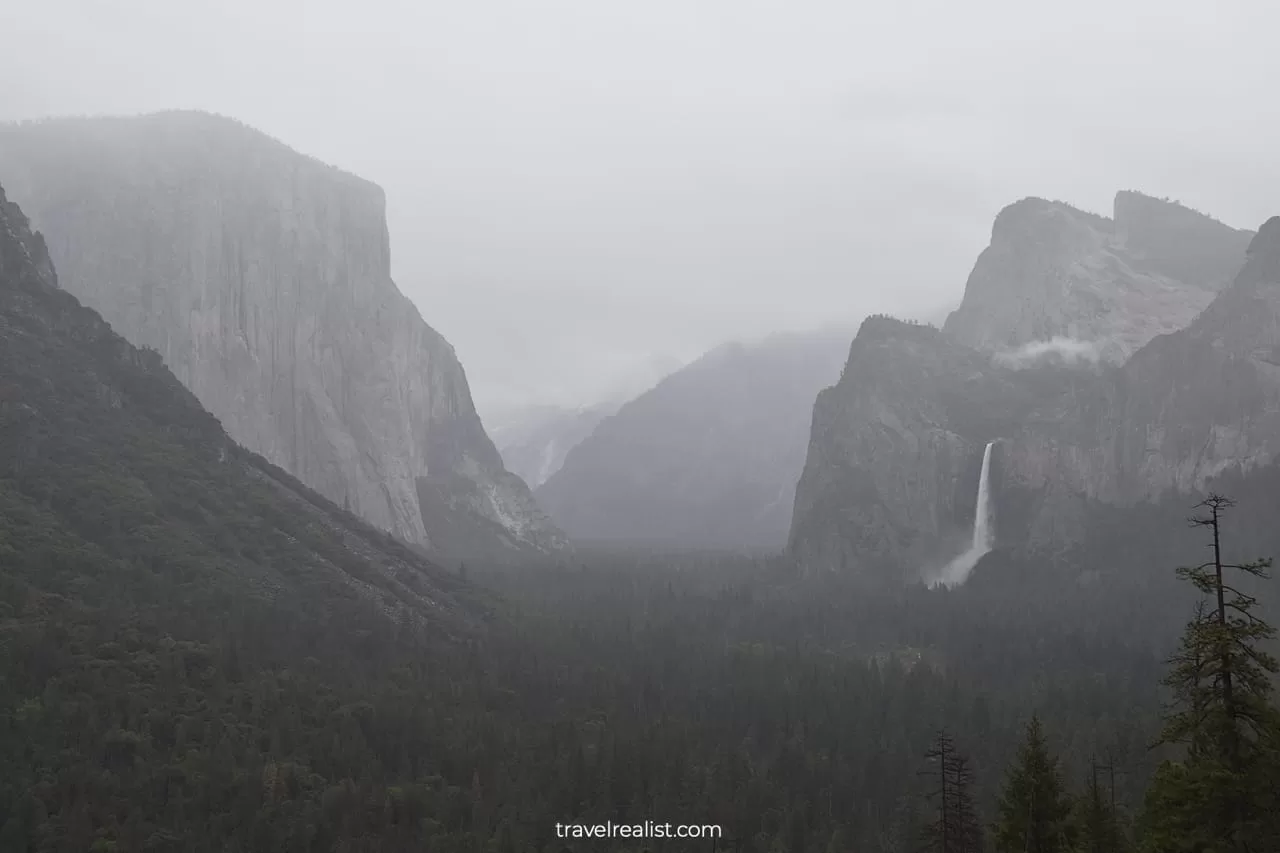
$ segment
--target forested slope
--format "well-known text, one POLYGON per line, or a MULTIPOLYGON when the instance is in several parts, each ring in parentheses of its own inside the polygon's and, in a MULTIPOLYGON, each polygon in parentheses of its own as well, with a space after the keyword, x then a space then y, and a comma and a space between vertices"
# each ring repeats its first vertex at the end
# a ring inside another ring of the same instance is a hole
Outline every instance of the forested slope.
MULTIPOLYGON (((347 832, 334 816, 320 818, 321 801, 388 796, 393 779, 426 779, 448 767, 448 747, 424 742, 445 728, 432 718, 457 700, 435 703, 431 697, 480 691, 478 676, 465 688, 439 662, 466 659, 465 646, 483 633, 489 599, 233 443, 152 352, 135 349, 60 289, 41 240, 0 192, 0 744, 0 849, 126 849, 219 850, 234 842, 281 850, 284 835, 308 828, 318 845, 347 832)), ((421 808, 425 790, 401 792, 408 809, 421 808)))
MULTIPOLYGON (((1117 766, 1116 799, 1127 828, 1158 758, 1159 676, 1194 597, 1174 581, 1173 566, 1200 558, 1203 543, 1184 527, 1182 501, 1122 513, 1100 508, 1089 540, 1055 565, 996 550, 957 591, 859 584, 856 573, 805 578, 783 561, 712 555, 584 553, 570 565, 484 576, 506 601, 432 565, 233 444, 152 353, 134 349, 56 285, 44 248, 14 207, 0 200, 0 851, 431 851, 435 853, 562 853, 556 822, 651 821, 721 825, 716 849, 758 852, 914 851, 930 817, 924 756, 942 727, 971 758, 977 812, 992 820, 996 793, 1030 715, 1040 713, 1049 748, 1061 756, 1067 789, 1079 792, 1095 755, 1117 766)), ((1226 533, 1231 560, 1275 552, 1276 469, 1222 485, 1241 500, 1226 533)), ((690 850, 689 842, 616 842, 568 845, 569 850, 690 850)))

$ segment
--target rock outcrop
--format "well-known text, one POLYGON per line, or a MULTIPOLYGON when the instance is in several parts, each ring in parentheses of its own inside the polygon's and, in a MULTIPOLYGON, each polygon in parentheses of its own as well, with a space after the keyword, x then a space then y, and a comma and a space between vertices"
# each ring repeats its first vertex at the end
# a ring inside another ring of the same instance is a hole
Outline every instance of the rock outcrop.
POLYGON ((562 467, 535 492, 549 513, 574 539, 706 548, 779 550, 785 545, 797 479, 803 466, 814 395, 836 379, 848 348, 848 332, 781 335, 753 345, 731 344, 717 349, 671 375, 597 425, 592 434, 569 452, 562 467))
POLYGON ((1156 498, 1166 492, 1186 492, 1203 489, 1211 479, 1230 469, 1246 472, 1272 463, 1280 449, 1280 216, 1266 221, 1248 247, 1244 265, 1235 280, 1188 328, 1153 340, 1124 365, 1122 395, 1113 418, 1121 430, 1117 438, 1119 498, 1132 501, 1156 498))
MULTIPOLYGON (((838 383, 817 395, 809 449, 797 490, 788 550, 805 568, 927 574, 954 556, 969 540, 981 459, 987 442, 1011 434, 1048 405, 1060 400, 1078 398, 1095 386, 1098 372, 1055 364, 1025 371, 999 364, 991 355, 961 344, 937 328, 876 316, 864 322, 852 344, 847 364, 838 383)), ((997 453, 993 476, 999 471, 1002 453, 997 453)))
POLYGON ((1179 205, 1130 191, 1117 194, 1112 219, 1081 211, 1063 203, 1029 197, 1006 208, 995 218, 990 245, 981 253, 968 279, 962 303, 943 327, 959 341, 974 348, 998 351, 1055 341, 1090 347, 1102 359, 1119 364, 1153 337, 1185 327, 1234 276, 1251 235, 1179 205))
POLYGON ((1246 474, 1274 462, 1280 449, 1280 217, 1265 223, 1246 249, 1244 264, 1233 282, 1186 328, 1151 340, 1117 370, 1104 371, 1083 396, 1058 398, 1029 416, 1009 442, 1005 470, 1012 484, 1038 489, 1049 487, 1108 503, 1124 505, 1202 491, 1217 477, 1227 472, 1246 474))
MULTIPOLYGON (((1127 506, 1205 490, 1218 476, 1244 474, 1276 462, 1280 439, 1280 218, 1263 226, 1236 258, 1234 278, 1187 327, 1150 338, 1120 365, 1073 361, 1050 346, 1037 358, 1010 359, 1005 346, 1032 342, 1020 334, 1076 334, 1080 329, 1009 325, 1011 315, 992 310, 990 329, 966 318, 958 327, 986 350, 958 339, 956 314, 945 332, 877 317, 863 324, 840 382, 817 398, 807 465, 798 487, 789 551, 807 568, 889 572, 926 577, 939 562, 956 553, 972 521, 978 469, 985 443, 998 440, 992 471, 997 544, 1044 552, 1065 548, 1081 536, 1092 506, 1127 506)), ((1204 225, 1195 214, 1138 197, 1123 201, 1164 215, 1128 217, 1148 231, 1126 238, 1141 243, 1146 263, 1157 257, 1168 268, 1215 270, 1226 264, 1216 237, 1197 252, 1194 229, 1204 225)), ((1049 268, 1067 245, 1091 244, 1097 232, 1076 222, 1043 246, 1049 268)), ((1109 309, 1097 317, 1092 329, 1123 329, 1136 330, 1134 322, 1109 309)), ((1056 305, 1084 304, 1069 291, 1056 305)), ((1060 220, 1068 214, 1040 209, 1046 218, 1060 220)))
POLYGON ((537 507, 524 483, 505 470, 473 407, 465 375, 451 346, 425 322, 392 281, 383 191, 369 182, 313 160, 235 121, 203 113, 175 112, 132 118, 64 119, 0 127, 0 177, 46 237, 64 288, 92 307, 132 343, 157 350, 171 370, 223 424, 232 438, 379 527, 448 557, 559 552, 568 542, 537 507))
POLYGON ((222 608, 230 602, 284 601, 289 613, 355 625, 360 618, 382 616, 402 626, 467 636, 482 628, 486 607, 456 576, 319 495, 276 466, 236 445, 153 351, 137 349, 114 332, 102 318, 59 287, 45 242, 0 186, 0 535, 0 560, 7 589, 21 592, 29 614, 79 610, 97 617, 114 605, 133 618, 161 605, 161 591, 174 595, 169 604, 190 607, 194 598, 222 608))

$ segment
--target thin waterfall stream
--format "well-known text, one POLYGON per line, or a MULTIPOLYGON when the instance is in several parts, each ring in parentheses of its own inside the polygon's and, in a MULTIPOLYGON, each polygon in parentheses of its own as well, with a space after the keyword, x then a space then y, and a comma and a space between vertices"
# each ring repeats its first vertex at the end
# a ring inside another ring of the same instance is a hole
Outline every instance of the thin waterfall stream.
POLYGON ((984 452, 976 497, 972 539, 969 547, 944 567, 935 583, 951 587, 964 583, 977 562, 992 549, 991 512, 989 490, 990 465, 993 446, 996 441, 987 442, 984 452))

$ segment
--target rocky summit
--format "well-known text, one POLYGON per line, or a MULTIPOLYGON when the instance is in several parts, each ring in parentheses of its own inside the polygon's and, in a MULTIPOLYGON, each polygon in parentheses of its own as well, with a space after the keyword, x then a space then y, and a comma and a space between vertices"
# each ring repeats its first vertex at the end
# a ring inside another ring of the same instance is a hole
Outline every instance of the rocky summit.
POLYGON ((46 238, 62 287, 96 310, 131 343, 153 349, 237 442, 285 469, 328 498, 397 536, 448 557, 554 554, 568 547, 566 538, 537 507, 523 481, 507 471, 475 412, 464 371, 449 343, 429 326, 392 280, 384 192, 373 184, 312 159, 238 122, 201 112, 171 112, 133 118, 62 119, 0 127, 0 177, 46 238))
MULTIPOLYGON (((901 573, 926 579, 961 548, 973 522, 975 494, 984 447, 996 441, 992 470, 996 544, 1053 553, 1079 538, 1093 507, 1127 506, 1205 491, 1224 475, 1246 474, 1276 462, 1280 442, 1280 218, 1267 221, 1256 234, 1231 230, 1189 211, 1133 194, 1120 194, 1117 221, 1129 222, 1126 249, 1166 283, 1170 272, 1195 270, 1209 299, 1198 312, 1182 306, 1185 326, 1159 335, 1140 327, 1141 315, 1089 301, 1103 289, 1099 279, 1043 276, 1031 284, 1060 288, 1057 307, 1098 304, 1098 314, 1060 325, 993 307, 984 321, 973 307, 984 290, 974 282, 997 245, 1041 246, 1018 261, 1023 270, 1080 269, 1062 259, 1100 251, 1114 255, 1121 243, 1102 235, 1122 233, 1101 221, 1045 202, 1022 202, 1006 210, 970 282, 965 303, 941 330, 880 317, 867 320, 856 336, 841 381, 818 396, 805 471, 799 483, 788 548, 805 568, 901 573), (1079 334, 1108 348, 1104 357, 1080 361, 1063 342, 1079 334), (1224 239, 1251 238, 1240 247, 1227 285, 1215 284, 1218 270, 1226 266, 1224 239), (1009 215, 1023 206, 1022 238, 1009 238, 1009 215), (1142 340, 1126 358, 1124 349, 1142 340)), ((1174 323, 1174 313, 1157 322, 1174 323)))
POLYGON ((1116 194, 1112 219, 1085 212, 1063 203, 1028 197, 1003 209, 995 219, 990 244, 980 255, 968 279, 962 304, 946 319, 945 330, 967 346, 994 351, 1039 351, 1052 347, 1120 363, 1155 336, 1185 327, 1233 277, 1253 233, 1235 229, 1173 202, 1127 191, 1116 194))

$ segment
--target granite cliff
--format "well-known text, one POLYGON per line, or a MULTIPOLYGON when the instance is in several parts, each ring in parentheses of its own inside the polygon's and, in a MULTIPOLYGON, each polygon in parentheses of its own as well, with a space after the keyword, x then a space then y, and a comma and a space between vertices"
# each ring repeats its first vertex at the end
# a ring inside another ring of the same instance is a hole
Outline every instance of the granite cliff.
MULTIPOLYGON (((1212 300, 1182 328, 1149 337, 1137 312, 1127 318, 1120 307, 1108 307, 1083 326, 1020 326, 1009 318, 1030 316, 1041 303, 1029 299, 1022 314, 992 310, 987 328, 979 324, 973 276, 962 308, 953 314, 944 331, 876 317, 862 325, 840 382, 817 397, 807 463, 798 488, 789 550, 805 567, 924 574, 955 553, 971 523, 978 468, 985 442, 998 440, 992 471, 998 544, 1054 553, 1079 539, 1094 506, 1127 506, 1203 491, 1219 476, 1246 474, 1276 461, 1280 431, 1280 220, 1272 219, 1239 252, 1229 286, 1212 284, 1212 300), (1109 342, 1109 351, 1099 362, 1072 360, 1070 349, 1026 347, 1044 339, 1022 335, 1079 335, 1082 328, 1098 333, 1088 340, 1109 342), (1031 356, 1011 359, 1008 347, 1019 345, 1031 356), (1123 349, 1147 337, 1126 359, 1123 349)), ((1127 201, 1167 215, 1142 218, 1151 227, 1138 240, 1147 269, 1195 270, 1208 289, 1225 262, 1221 229, 1186 211, 1139 198, 1127 201), (1195 240, 1201 226, 1210 237, 1199 249, 1195 240)), ((1019 202, 1028 221, 996 227, 1025 231, 1055 220, 1064 233, 1044 244, 1048 259, 1060 258, 1063 245, 1094 233, 1061 211, 1019 202)), ((1067 280, 1067 290, 1041 313, 1091 302, 1070 288, 1099 291, 1098 281, 1067 280)), ((1028 255, 1024 268, 1051 267, 1028 255)))
POLYGON ((1046 365, 1026 371, 1000 364, 991 355, 961 344, 937 328, 879 316, 867 319, 857 333, 839 382, 819 393, 814 408, 809 449, 797 488, 788 550, 806 567, 896 573, 905 566, 927 574, 955 555, 969 537, 980 463, 986 442, 1011 433, 1054 401, 1080 399, 1096 388, 1097 372, 1064 365, 1046 365))
POLYGON ((306 612, 317 628, 332 631, 331 620, 349 628, 367 618, 454 636, 482 630, 488 604, 455 575, 317 494, 281 469, 234 443, 153 351, 133 347, 98 315, 60 288, 45 241, 0 186, 0 576, 7 594, 5 614, 73 625, 76 618, 101 618, 107 607, 125 600, 118 621, 157 611, 176 620, 197 601, 220 621, 260 604, 281 605, 280 619, 306 612))
POLYGON ((1088 213, 1059 202, 1028 198, 1004 208, 995 219, 990 244, 980 255, 968 279, 962 304, 948 317, 944 329, 962 343, 980 349, 1003 350, 1058 340, 1087 346, 1103 359, 1119 364, 1154 336, 1184 328, 1234 276, 1252 233, 1235 229, 1180 205, 1132 192, 1119 192, 1115 198, 1112 219, 1088 213))
POLYGON ((377 186, 300 154, 237 121, 202 113, 172 112, 132 118, 63 119, 0 127, 0 177, 46 238, 64 288, 101 313, 113 328, 136 345, 152 348, 237 441, 293 474, 310 487, 396 536, 450 558, 477 555, 491 558, 561 551, 568 542, 536 505, 523 481, 505 470, 475 411, 462 367, 448 342, 428 326, 392 281, 384 194, 377 186))

